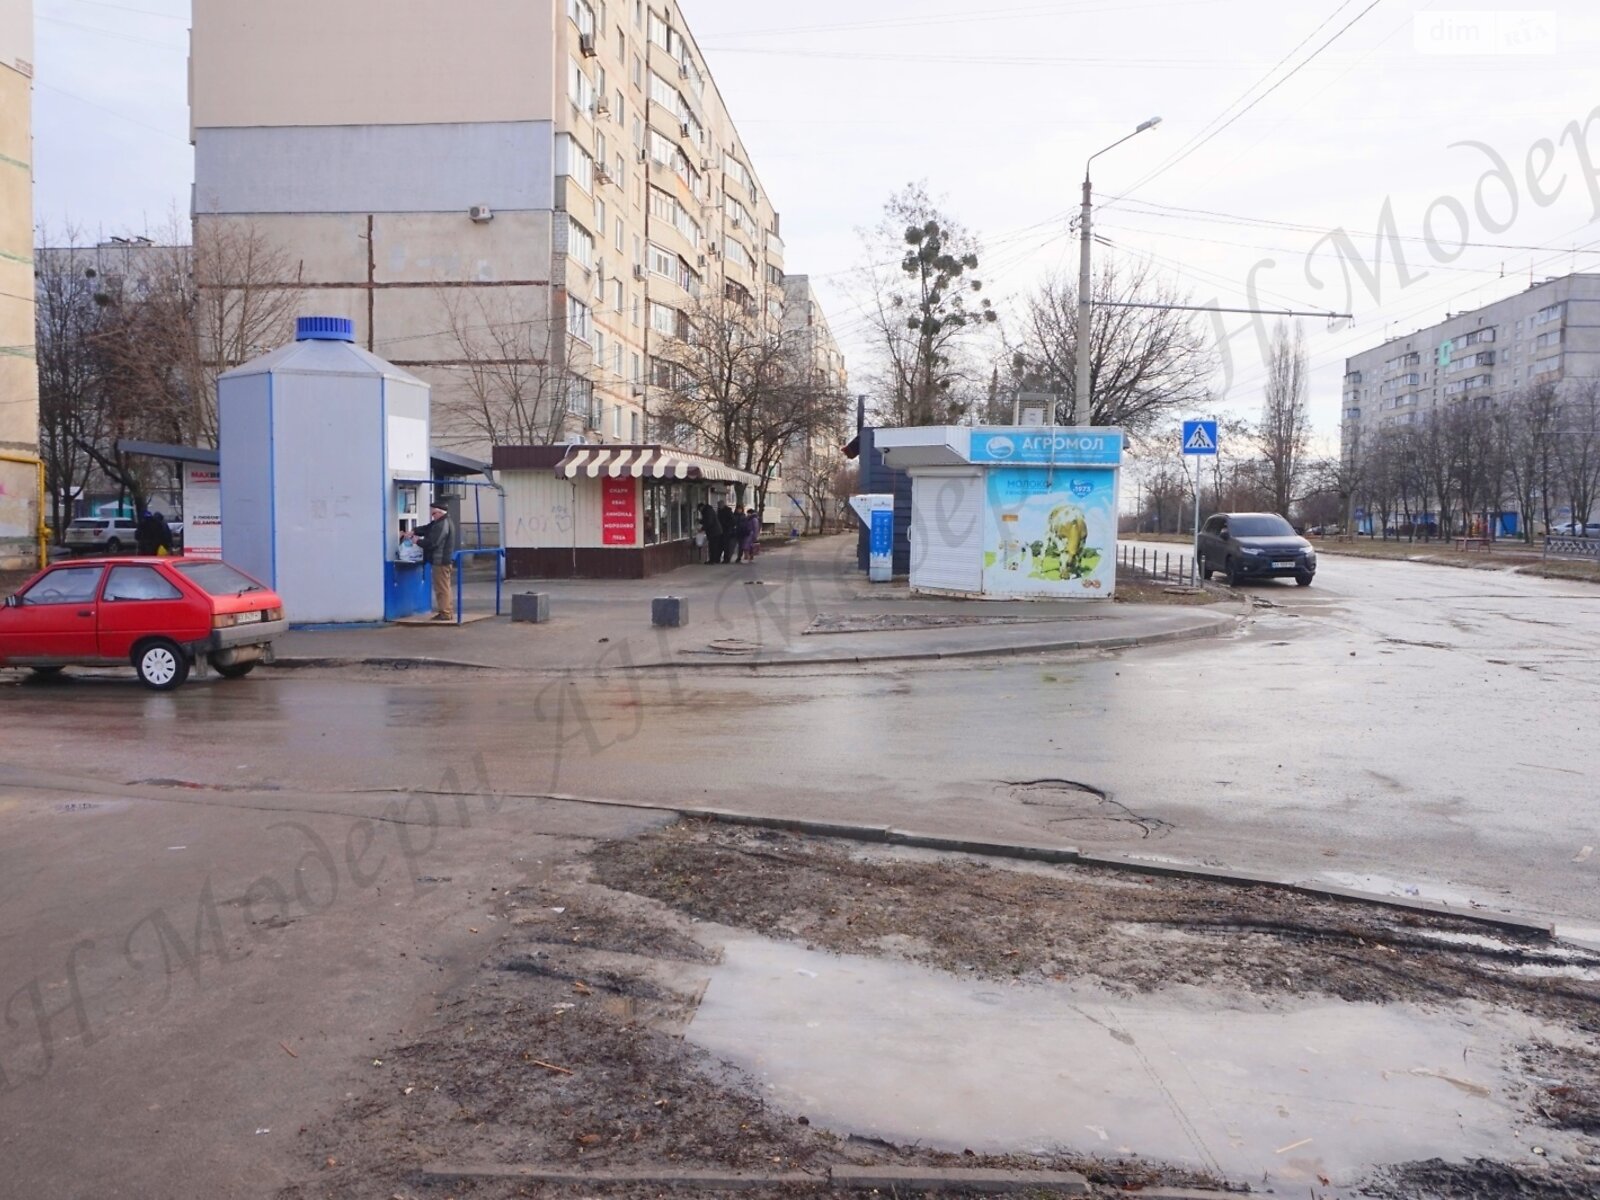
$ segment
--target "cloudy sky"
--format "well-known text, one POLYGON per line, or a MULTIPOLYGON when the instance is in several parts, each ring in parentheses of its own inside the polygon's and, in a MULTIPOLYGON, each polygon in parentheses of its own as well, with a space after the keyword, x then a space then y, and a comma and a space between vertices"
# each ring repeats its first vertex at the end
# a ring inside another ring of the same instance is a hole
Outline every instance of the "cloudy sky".
MULTIPOLYGON (((1593 0, 1542 0, 1539 8, 1481 7, 1459 0, 991 0, 990 7, 939 0, 814 0, 803 7, 736 0, 683 0, 682 7, 782 217, 789 271, 813 275, 856 373, 870 366, 854 273, 867 256, 856 230, 874 223, 886 197, 909 181, 924 180, 952 214, 984 238, 983 275, 1004 310, 1051 272, 1076 272, 1076 244, 1069 229, 1086 157, 1153 115, 1164 123, 1095 161, 1099 253, 1148 258, 1201 305, 1352 311, 1355 323, 1305 320, 1314 369, 1313 418, 1324 439, 1336 434, 1344 356, 1570 269, 1600 270, 1600 13, 1593 0)), ((36 0, 37 219, 53 236, 74 225, 84 236, 166 230, 187 210, 191 168, 185 95, 188 5, 184 0, 36 0)), ((1231 370, 1217 379, 1231 409, 1256 411, 1263 372, 1250 317, 1229 317, 1231 370)))

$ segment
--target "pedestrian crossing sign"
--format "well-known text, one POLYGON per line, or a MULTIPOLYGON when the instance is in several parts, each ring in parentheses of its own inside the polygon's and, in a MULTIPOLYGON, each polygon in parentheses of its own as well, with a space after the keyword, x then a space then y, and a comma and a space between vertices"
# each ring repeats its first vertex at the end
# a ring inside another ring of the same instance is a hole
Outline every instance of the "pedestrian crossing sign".
POLYGON ((1182 452, 1186 455, 1216 455, 1218 451, 1218 422, 1214 420, 1191 420, 1183 422, 1182 430, 1182 452))

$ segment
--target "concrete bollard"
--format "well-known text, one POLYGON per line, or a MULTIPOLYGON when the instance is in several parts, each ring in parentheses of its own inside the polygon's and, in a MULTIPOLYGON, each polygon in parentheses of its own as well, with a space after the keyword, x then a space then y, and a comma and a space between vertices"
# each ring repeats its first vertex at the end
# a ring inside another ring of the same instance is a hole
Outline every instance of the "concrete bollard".
POLYGON ((550 618, 550 596, 544 593, 523 593, 513 595, 511 616, 513 623, 531 623, 538 624, 547 623, 550 618))
POLYGON ((654 627, 670 628, 687 626, 688 622, 687 602, 685 598, 671 597, 659 597, 652 600, 652 623, 654 627))

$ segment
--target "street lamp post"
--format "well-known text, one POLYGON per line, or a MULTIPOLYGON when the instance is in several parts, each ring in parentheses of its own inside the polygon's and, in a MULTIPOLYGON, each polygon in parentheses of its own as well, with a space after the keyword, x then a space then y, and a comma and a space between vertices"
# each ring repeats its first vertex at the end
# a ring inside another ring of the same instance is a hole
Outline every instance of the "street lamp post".
POLYGON ((1094 159, 1160 123, 1162 119, 1158 115, 1139 125, 1136 130, 1092 155, 1087 159, 1083 184, 1080 229, 1081 242, 1076 363, 1077 368, 1072 417, 1074 425, 1093 422, 1090 363, 1090 348, 1092 317, 1091 235, 1092 186, 1090 176, 1090 168, 1094 159))

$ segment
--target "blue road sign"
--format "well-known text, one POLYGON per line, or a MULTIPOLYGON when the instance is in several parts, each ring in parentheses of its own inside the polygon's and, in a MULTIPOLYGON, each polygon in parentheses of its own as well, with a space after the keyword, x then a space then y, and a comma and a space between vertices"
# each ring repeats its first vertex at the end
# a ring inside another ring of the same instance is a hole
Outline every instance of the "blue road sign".
POLYGON ((1218 422, 1214 420, 1189 420, 1182 423, 1182 451, 1184 455, 1206 455, 1215 456, 1218 452, 1218 422))

